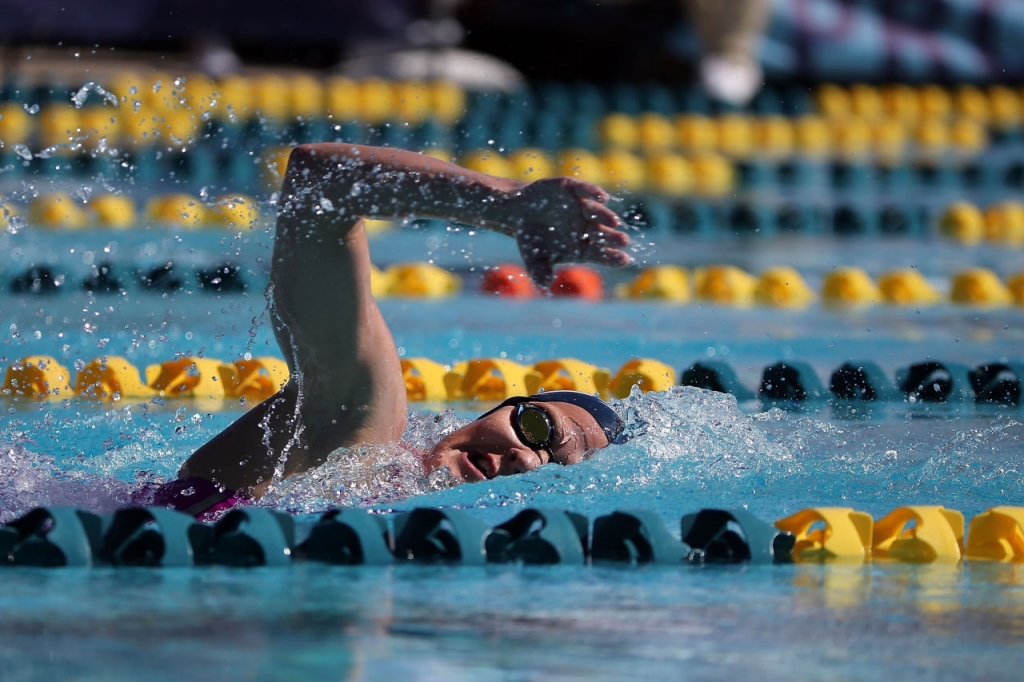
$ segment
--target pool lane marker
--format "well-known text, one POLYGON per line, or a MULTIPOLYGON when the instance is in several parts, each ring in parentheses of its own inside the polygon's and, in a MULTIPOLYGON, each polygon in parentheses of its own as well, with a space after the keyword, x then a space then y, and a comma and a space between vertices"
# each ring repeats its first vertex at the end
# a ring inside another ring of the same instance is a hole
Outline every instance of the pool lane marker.
MULTIPOLYGON (((645 392, 669 390, 677 384, 733 394, 739 402, 759 398, 765 405, 812 404, 827 401, 842 405, 905 402, 915 404, 988 404, 1019 408, 1024 392, 1024 361, 990 362, 973 368, 961 363, 929 360, 898 368, 892 380, 878 364, 869 360, 847 361, 831 373, 826 386, 809 363, 787 359, 764 367, 756 392, 742 384, 728 362, 700 360, 678 374, 673 366, 652 358, 632 358, 614 373, 576 358, 543 359, 530 367, 505 358, 477 358, 450 366, 422 357, 400 359, 409 402, 498 402, 512 396, 533 394, 542 390, 575 389, 608 398, 626 398, 635 385, 645 392)), ((115 402, 154 399, 191 399, 204 401, 204 409, 229 409, 237 399, 253 405, 273 395, 289 381, 289 371, 285 361, 270 356, 226 362, 211 358, 183 357, 146 367, 145 376, 124 357, 104 355, 84 365, 72 383, 70 371, 52 356, 26 356, 6 368, 0 398, 41 400, 82 399, 115 402)))
POLYGON ((901 506, 875 522, 869 514, 847 507, 817 507, 805 509, 770 524, 743 509, 704 509, 682 516, 678 538, 668 531, 659 515, 647 510, 617 510, 592 520, 576 512, 547 508, 527 508, 493 528, 476 518, 471 510, 425 507, 387 515, 355 509, 324 512, 303 538, 290 514, 258 507, 235 507, 212 523, 202 523, 185 514, 160 507, 127 507, 105 515, 64 507, 38 507, 0 527, 0 566, 68 567, 119 566, 154 567, 232 566, 237 567, 286 567, 297 561, 345 565, 381 565, 395 563, 481 565, 493 563, 585 565, 600 564, 700 566, 710 564, 863 563, 873 561, 927 564, 995 561, 1024 564, 1024 507, 997 506, 972 518, 965 542, 963 513, 937 505, 901 506))

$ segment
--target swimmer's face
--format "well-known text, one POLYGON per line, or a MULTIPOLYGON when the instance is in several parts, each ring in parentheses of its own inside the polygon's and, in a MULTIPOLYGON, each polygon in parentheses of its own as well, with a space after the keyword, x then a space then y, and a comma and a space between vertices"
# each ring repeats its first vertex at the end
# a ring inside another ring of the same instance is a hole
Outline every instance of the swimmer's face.
POLYGON ((427 465, 430 472, 447 466, 454 475, 464 481, 471 482, 527 472, 539 466, 550 463, 566 465, 578 463, 591 451, 609 445, 603 429, 588 411, 576 405, 562 402, 526 402, 523 407, 544 411, 553 428, 550 446, 546 448, 534 448, 520 438, 514 425, 516 406, 503 407, 455 431, 434 446, 427 456, 427 465))

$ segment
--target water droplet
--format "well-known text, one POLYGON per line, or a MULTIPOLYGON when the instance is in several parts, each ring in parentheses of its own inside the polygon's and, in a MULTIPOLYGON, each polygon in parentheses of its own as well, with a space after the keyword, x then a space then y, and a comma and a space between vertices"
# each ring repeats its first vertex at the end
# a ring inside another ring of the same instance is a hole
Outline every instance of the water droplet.
POLYGON ((8 217, 7 222, 7 233, 12 234, 16 234, 27 227, 26 219, 22 216, 18 215, 13 215, 8 217))
POLYGON ((82 86, 71 98, 76 108, 81 109, 85 103, 90 92, 94 92, 102 97, 105 102, 109 103, 113 106, 119 106, 119 102, 117 96, 107 91, 101 86, 93 81, 89 81, 82 86))
POLYGON ((31 160, 33 157, 31 150, 23 144, 15 144, 13 148, 16 154, 20 157, 25 160, 31 160))

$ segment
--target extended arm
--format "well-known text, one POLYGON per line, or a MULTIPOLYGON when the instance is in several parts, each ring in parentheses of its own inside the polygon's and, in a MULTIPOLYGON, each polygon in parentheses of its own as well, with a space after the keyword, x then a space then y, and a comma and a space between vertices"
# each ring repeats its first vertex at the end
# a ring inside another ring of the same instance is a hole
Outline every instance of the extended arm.
POLYGON ((548 284, 556 262, 583 261, 620 265, 630 260, 620 249, 629 239, 616 229, 618 217, 602 204, 608 196, 598 187, 565 177, 526 184, 478 173, 413 152, 345 144, 318 144, 298 146, 292 153, 282 190, 271 272, 270 293, 276 336, 293 378, 281 393, 246 414, 191 457, 179 475, 206 477, 237 489, 268 483, 274 473, 285 476, 316 466, 335 448, 360 443, 398 441, 405 427, 407 405, 399 361, 392 337, 371 294, 369 252, 361 217, 432 217, 485 227, 516 238, 530 273, 541 284, 548 284))

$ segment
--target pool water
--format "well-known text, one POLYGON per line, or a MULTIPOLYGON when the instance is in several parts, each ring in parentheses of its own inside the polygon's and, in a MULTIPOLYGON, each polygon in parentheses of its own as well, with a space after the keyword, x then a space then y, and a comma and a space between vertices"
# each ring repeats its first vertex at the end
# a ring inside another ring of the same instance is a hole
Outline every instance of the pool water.
MULTIPOLYGON (((1024 658, 1024 571, 1013 564, 904 565, 876 564, 642 568, 532 566, 344 568, 307 564, 286 569, 94 570, 11 569, 0 572, 0 679, 275 679, 298 678, 472 680, 686 678, 915 679, 1013 679, 1024 658)), ((629 397, 624 405, 644 423, 645 435, 573 467, 545 467, 527 475, 449 488, 413 475, 396 494, 384 494, 375 483, 392 454, 380 451, 361 469, 342 453, 319 471, 283 482, 263 503, 296 513, 302 533, 318 512, 338 503, 398 511, 421 506, 458 506, 495 525, 528 506, 561 507, 595 517, 616 509, 651 508, 677 537, 681 515, 708 507, 745 508, 769 523, 809 506, 850 506, 880 517, 902 504, 945 504, 971 517, 997 504, 1021 504, 1023 432, 1019 408, 890 404, 854 412, 825 402, 780 409, 692 388, 629 397)), ((699 359, 727 360, 747 386, 755 389, 763 367, 779 360, 805 359, 823 379, 846 359, 875 359, 888 373, 928 357, 974 365, 1022 356, 1024 311, 956 308, 781 311, 612 301, 591 304, 568 300, 497 301, 471 293, 482 264, 514 260, 507 244, 480 236, 410 233, 382 236, 370 248, 392 261, 433 259, 466 275, 467 290, 455 300, 386 299, 380 304, 402 354, 448 362, 503 354, 525 364, 552 357, 576 357, 614 370, 633 356, 656 358, 680 370, 699 359)), ((189 268, 229 258, 243 264, 250 286, 245 293, 182 292, 165 296, 130 288, 125 295, 102 296, 69 289, 47 298, 0 295, 2 364, 31 353, 53 355, 69 366, 107 353, 127 356, 137 367, 189 353, 224 359, 277 353, 265 322, 263 290, 270 237, 259 231, 240 236, 204 232, 181 239, 153 231, 116 235, 4 235, 3 275, 43 258, 77 277, 102 256, 126 270, 170 259, 189 268)), ((7 401, 0 423, 0 513, 4 521, 44 503, 107 511, 125 505, 146 484, 169 479, 190 453, 241 413, 245 406, 171 401, 104 406, 77 401, 40 404, 7 401)), ((879 269, 913 263, 938 280, 980 255, 913 242, 825 241, 758 245, 668 239, 640 251, 643 260, 695 264, 716 257, 756 270, 763 264, 795 264, 810 280, 849 258, 875 254, 879 269)), ((485 404, 414 405, 407 440, 424 445, 485 408, 485 404)), ((1012 255, 994 249, 979 256, 994 267, 1012 265, 1012 255)))

